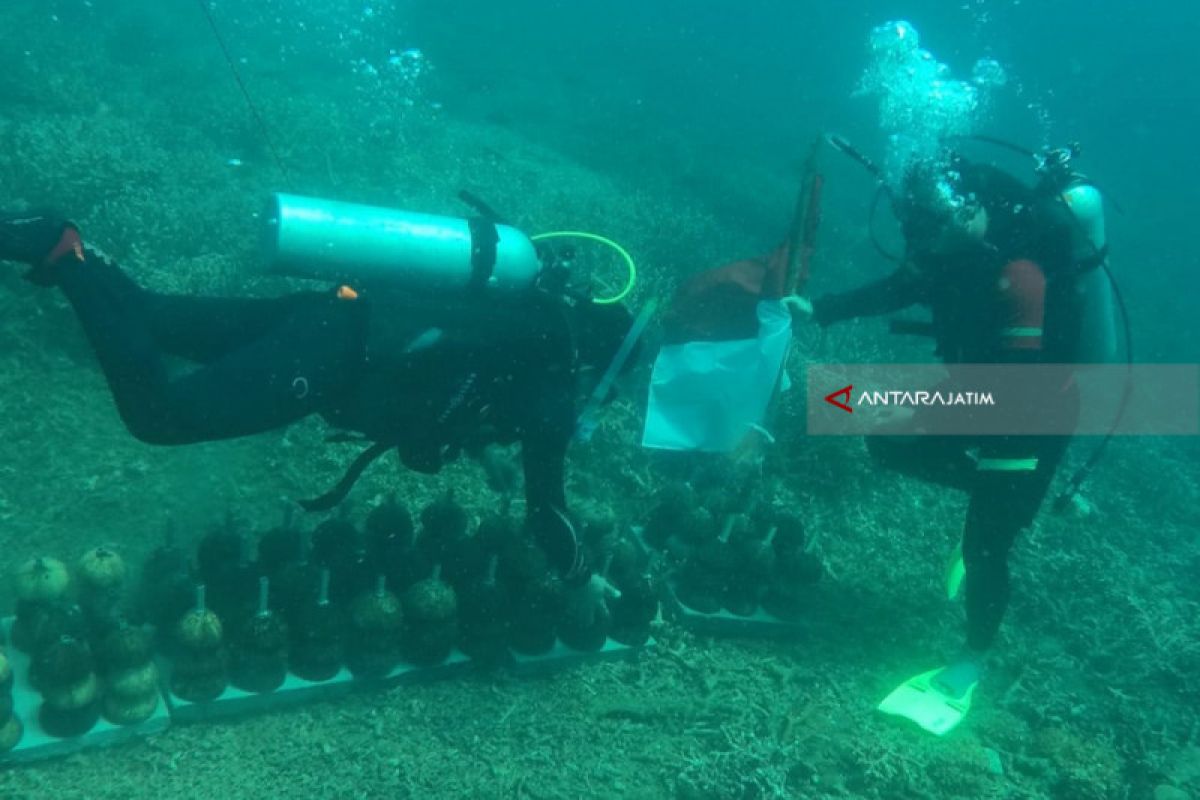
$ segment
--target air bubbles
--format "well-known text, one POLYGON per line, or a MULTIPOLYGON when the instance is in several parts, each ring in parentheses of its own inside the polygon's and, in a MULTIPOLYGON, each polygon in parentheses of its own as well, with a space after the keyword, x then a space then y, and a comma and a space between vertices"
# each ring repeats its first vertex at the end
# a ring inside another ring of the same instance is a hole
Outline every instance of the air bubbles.
POLYGON ((974 83, 982 87, 1001 87, 1007 84, 1008 78, 1006 71, 995 59, 985 58, 977 61, 972 70, 972 79, 974 83))
POLYGON ((1005 84, 1006 77, 1003 69, 995 60, 983 59, 975 65, 971 80, 955 79, 948 65, 939 61, 929 49, 921 47, 917 28, 907 21, 892 21, 872 29, 868 40, 869 60, 857 93, 876 97, 879 105, 879 120, 889 142, 886 164, 889 182, 895 190, 914 167, 937 169, 946 166, 945 140, 973 132, 986 99, 985 93, 1005 84))
POLYGON ((903 21, 890 21, 873 29, 870 35, 870 46, 874 53, 896 58, 904 58, 919 49, 919 39, 917 31, 910 23, 903 21))

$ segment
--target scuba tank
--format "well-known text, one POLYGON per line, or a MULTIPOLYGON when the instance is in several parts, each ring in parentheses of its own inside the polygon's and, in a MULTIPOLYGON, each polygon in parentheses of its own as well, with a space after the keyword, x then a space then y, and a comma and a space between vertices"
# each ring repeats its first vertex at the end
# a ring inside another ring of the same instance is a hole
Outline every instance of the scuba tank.
POLYGON ((270 272, 289 276, 351 283, 399 286, 428 292, 480 289, 518 291, 533 288, 543 268, 531 239, 515 228, 481 218, 463 219, 279 193, 272 196, 267 213, 266 245, 270 272))
POLYGON ((1107 258, 1105 223, 1102 195, 1096 187, 1078 177, 1060 196, 1076 223, 1072 232, 1072 258, 1076 264, 1084 265, 1075 282, 1081 309, 1079 363, 1112 363, 1117 360, 1117 340, 1115 304, 1112 283, 1103 266, 1107 258))
POLYGON ((1107 266, 1107 247, 1103 194, 1087 177, 1071 170, 1071 160, 1077 153, 1077 145, 1064 148, 1050 149, 1038 155, 1037 172, 1043 176, 1043 187, 1063 204, 1070 217, 1071 259, 1076 268, 1075 289, 1081 312, 1079 346, 1076 361, 1080 363, 1112 363, 1116 361, 1118 348, 1114 288, 1107 266))

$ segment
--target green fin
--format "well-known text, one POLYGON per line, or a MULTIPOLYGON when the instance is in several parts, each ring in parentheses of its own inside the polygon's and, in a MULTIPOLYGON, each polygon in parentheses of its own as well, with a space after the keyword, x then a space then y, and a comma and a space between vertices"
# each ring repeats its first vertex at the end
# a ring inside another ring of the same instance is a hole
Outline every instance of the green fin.
POLYGON ((961 697, 952 697, 937 689, 931 681, 942 669, 936 669, 918 675, 906 681, 890 693, 876 708, 885 714, 907 717, 925 730, 939 736, 947 734, 961 722, 968 712, 977 682, 972 684, 961 697))
POLYGON ((949 561, 946 573, 946 588, 948 600, 954 600, 959 595, 966 572, 962 552, 961 538, 956 545, 949 561))

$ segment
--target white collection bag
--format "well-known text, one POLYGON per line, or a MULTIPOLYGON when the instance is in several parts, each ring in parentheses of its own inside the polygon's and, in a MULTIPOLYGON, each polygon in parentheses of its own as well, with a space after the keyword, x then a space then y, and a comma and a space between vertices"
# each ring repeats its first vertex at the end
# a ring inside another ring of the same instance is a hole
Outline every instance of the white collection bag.
POLYGON ((648 448, 726 453, 733 451, 753 429, 760 429, 784 365, 792 335, 792 315, 779 300, 760 300, 756 309, 759 325, 757 338, 725 341, 696 341, 664 346, 658 355, 653 368, 642 445, 648 448))

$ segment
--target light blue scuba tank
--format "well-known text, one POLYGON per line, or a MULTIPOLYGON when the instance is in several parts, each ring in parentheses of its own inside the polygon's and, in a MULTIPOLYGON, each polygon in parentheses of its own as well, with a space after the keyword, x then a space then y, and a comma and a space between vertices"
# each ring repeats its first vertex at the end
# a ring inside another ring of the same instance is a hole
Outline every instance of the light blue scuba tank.
POLYGON ((267 213, 266 245, 269 271, 277 274, 361 285, 389 285, 431 292, 476 289, 516 291, 532 288, 543 268, 532 241, 522 232, 512 227, 480 219, 463 219, 279 193, 272 196, 267 213))
POLYGON ((1081 330, 1077 360, 1081 363, 1111 363, 1117 360, 1117 342, 1115 304, 1112 284, 1104 266, 1107 260, 1105 248, 1107 244, 1102 194, 1096 187, 1082 179, 1071 182, 1060 196, 1076 222, 1072 232, 1072 257, 1076 263, 1102 262, 1085 271, 1076 278, 1076 286, 1081 308, 1081 330))

